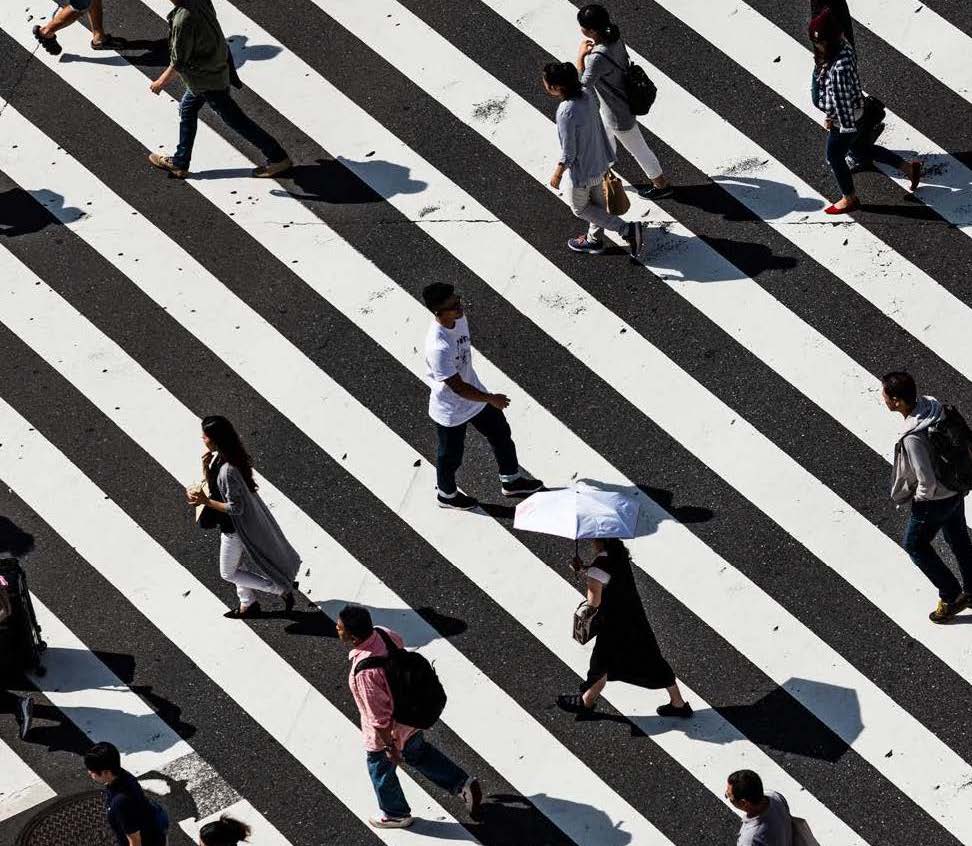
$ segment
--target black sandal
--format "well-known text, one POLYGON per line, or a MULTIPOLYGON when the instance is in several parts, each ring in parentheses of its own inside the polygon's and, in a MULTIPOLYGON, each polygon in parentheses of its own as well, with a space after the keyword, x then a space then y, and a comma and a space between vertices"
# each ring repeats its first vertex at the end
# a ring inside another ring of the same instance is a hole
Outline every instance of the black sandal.
POLYGON ((90 44, 91 49, 96 51, 103 50, 116 50, 122 48, 122 41, 113 37, 111 34, 106 33, 100 42, 91 41, 90 44))
POLYGON ((57 39, 56 35, 45 37, 40 34, 41 25, 35 25, 32 30, 34 37, 43 48, 51 55, 58 55, 62 52, 62 48, 57 39))
POLYGON ((226 612, 223 616, 229 619, 250 619, 260 616, 261 610, 259 602, 253 602, 244 609, 241 607, 226 612))
POLYGON ((669 718, 673 717, 678 718, 685 719, 689 718, 693 715, 693 711, 690 705, 686 702, 681 706, 675 706, 670 703, 665 704, 656 708, 656 712, 659 716, 669 718))
POLYGON ((596 703, 591 706, 585 705, 581 694, 560 694, 557 699, 557 705, 563 710, 569 713, 582 714, 590 714, 594 712, 596 708, 596 703))

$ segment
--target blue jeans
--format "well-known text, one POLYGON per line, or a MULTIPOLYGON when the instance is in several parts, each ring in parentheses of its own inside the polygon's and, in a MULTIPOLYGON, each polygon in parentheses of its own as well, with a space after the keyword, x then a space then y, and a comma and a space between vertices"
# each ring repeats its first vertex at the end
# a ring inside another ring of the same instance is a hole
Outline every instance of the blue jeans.
POLYGON ((467 425, 471 424, 475 428, 486 438, 492 449, 497 460, 500 476, 514 476, 518 473, 519 467, 515 446, 511 436, 511 430, 503 412, 487 404, 479 413, 466 423, 450 427, 437 424, 437 458, 436 465, 438 492, 448 495, 456 492, 456 474, 463 460, 465 438, 467 425))
POLYGON ((260 150, 268 163, 278 162, 287 158, 287 154, 276 140, 246 115, 232 97, 228 89, 195 93, 187 89, 182 97, 179 108, 180 116, 179 142, 172 162, 179 168, 188 169, 198 126, 198 114, 207 102, 227 125, 260 150))
POLYGON ((870 142, 870 138, 860 131, 842 133, 836 127, 829 130, 826 147, 826 159, 832 170, 842 195, 851 197, 855 192, 853 177, 845 158, 850 151, 860 163, 880 162, 899 168, 904 167, 905 161, 901 156, 885 148, 870 142))
POLYGON ((946 499, 929 501, 915 501, 903 537, 903 545, 913 561, 937 588, 941 599, 950 603, 957 599, 963 588, 949 568, 945 564, 932 545, 932 541, 940 531, 957 560, 965 591, 972 594, 972 545, 966 523, 963 494, 946 499))
MULTIPOLYGON (((425 740, 422 731, 417 731, 406 743, 402 752, 404 760, 436 785, 458 795, 468 778, 467 773, 425 740)), ((368 751, 367 756, 367 765, 381 811, 389 817, 402 818, 410 815, 410 809, 400 785, 395 765, 383 751, 368 751)))

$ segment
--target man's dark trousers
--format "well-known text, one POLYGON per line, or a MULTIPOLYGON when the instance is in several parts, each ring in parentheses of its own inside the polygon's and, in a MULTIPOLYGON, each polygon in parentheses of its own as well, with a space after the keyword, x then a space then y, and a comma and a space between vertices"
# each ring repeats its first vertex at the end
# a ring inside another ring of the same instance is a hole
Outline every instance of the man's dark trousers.
POLYGON ((515 476, 519 470, 516 449, 511 437, 511 430, 503 412, 490 405, 486 405, 479 413, 466 423, 450 427, 437 424, 437 459, 436 466, 438 492, 448 496, 457 491, 455 476, 462 463, 467 425, 471 425, 485 437, 494 452, 501 476, 515 476))
POLYGON ((913 561, 937 588, 941 599, 949 603, 955 602, 963 588, 933 547, 932 542, 940 530, 956 558, 965 588, 972 591, 972 545, 966 523, 964 504, 964 496, 960 495, 939 500, 914 501, 903 539, 903 545, 913 561))

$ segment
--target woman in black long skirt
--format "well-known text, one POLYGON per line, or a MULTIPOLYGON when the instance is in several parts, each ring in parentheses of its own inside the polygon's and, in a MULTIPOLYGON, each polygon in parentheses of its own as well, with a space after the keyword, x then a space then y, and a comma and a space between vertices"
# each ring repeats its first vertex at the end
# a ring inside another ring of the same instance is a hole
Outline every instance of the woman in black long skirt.
POLYGON ((565 694, 558 697, 558 705, 565 710, 575 713, 589 713, 594 711, 598 699, 607 681, 620 681, 652 689, 667 689, 671 702, 656 709, 659 716, 689 718, 693 709, 684 701, 672 669, 661 653, 638 593, 631 566, 630 553, 619 539, 594 539, 595 556, 588 566, 575 556, 571 566, 584 575, 587 585, 588 604, 597 610, 594 629, 596 638, 588 674, 579 694, 565 694))

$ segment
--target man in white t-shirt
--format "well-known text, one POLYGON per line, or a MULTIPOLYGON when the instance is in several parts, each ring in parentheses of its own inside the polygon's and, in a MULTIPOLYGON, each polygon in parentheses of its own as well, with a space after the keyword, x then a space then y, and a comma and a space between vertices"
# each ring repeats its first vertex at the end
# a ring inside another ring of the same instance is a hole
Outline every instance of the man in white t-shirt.
POLYGON ((471 424, 487 439, 497 460, 502 492, 505 496, 526 496, 543 488, 541 481, 524 477, 521 473, 509 425, 502 411, 511 403, 506 395, 488 393, 472 368, 470 335, 460 298, 451 284, 434 282, 423 289, 423 300, 435 317, 426 337, 425 351, 427 370, 431 388, 429 414, 435 423, 437 432, 437 499, 440 507, 467 510, 477 507, 478 501, 458 490, 455 477, 462 462, 467 424, 471 424))
POLYGON ((758 774, 750 770, 739 770, 729 775, 725 796, 730 803, 745 814, 738 837, 737 846, 793 846, 793 822, 787 802, 783 796, 773 791, 764 793, 763 784, 758 774))

